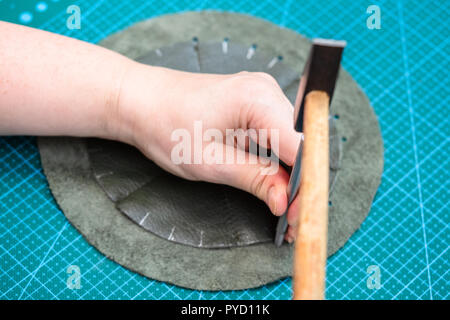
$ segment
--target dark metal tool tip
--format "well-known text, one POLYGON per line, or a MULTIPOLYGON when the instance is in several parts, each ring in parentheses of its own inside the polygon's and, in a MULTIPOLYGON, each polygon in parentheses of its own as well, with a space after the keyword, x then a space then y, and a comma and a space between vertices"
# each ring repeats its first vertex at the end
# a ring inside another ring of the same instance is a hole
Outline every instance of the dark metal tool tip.
POLYGON ((303 120, 304 102, 306 97, 309 92, 314 90, 325 91, 330 98, 330 104, 332 98, 337 78, 343 50, 346 45, 345 41, 322 39, 314 39, 312 45, 309 56, 304 68, 299 87, 296 100, 294 114, 294 127, 296 131, 303 132, 303 120))

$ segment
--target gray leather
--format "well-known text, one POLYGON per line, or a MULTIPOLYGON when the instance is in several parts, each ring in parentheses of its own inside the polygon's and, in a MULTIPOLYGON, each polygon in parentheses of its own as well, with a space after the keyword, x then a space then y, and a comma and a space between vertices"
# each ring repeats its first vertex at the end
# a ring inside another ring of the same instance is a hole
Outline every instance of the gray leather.
POLYGON ((137 59, 136 60, 142 63, 151 65, 164 67, 189 72, 200 72, 197 50, 195 42, 191 41, 186 42, 175 43, 174 45, 153 50, 142 57, 137 59))
POLYGON ((251 44, 245 45, 229 40, 226 45, 226 50, 224 50, 224 42, 205 42, 199 41, 198 48, 199 63, 201 72, 206 73, 214 73, 225 74, 236 73, 241 71, 258 72, 265 72, 271 75, 275 78, 282 89, 286 88, 289 84, 299 78, 299 73, 293 70, 280 61, 281 56, 272 56, 265 54, 258 48, 257 44, 251 44))

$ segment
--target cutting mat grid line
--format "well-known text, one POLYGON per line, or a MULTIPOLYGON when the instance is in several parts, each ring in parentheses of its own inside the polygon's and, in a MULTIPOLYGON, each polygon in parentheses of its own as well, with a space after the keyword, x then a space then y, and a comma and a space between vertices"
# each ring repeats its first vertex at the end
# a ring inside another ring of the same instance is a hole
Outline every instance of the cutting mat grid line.
MULTIPOLYGON (((255 0, 239 2, 217 1, 77 1, 55 0, 18 2, 5 0, 0 2, 0 19, 24 24, 95 43, 113 33, 141 20, 169 13, 208 9, 239 12, 263 18, 311 37, 346 39, 348 43, 343 64, 367 94, 379 118, 385 149, 385 166, 381 185, 377 193, 369 216, 344 247, 328 260, 326 294, 328 299, 449 299, 449 170, 449 82, 448 78, 450 26, 450 1, 375 1, 381 10, 381 30, 369 30, 366 25, 368 1, 277 1, 255 0), (66 27, 67 7, 74 4, 81 8, 81 30, 70 30, 66 27), (367 267, 377 265, 381 273, 381 289, 369 289, 367 267)), ((214 292, 189 290, 140 276, 107 259, 86 241, 69 223, 54 201, 42 170, 35 137, 0 137, 0 299, 289 299, 291 295, 291 279, 287 278, 259 288, 239 291, 214 292), (81 289, 69 289, 67 267, 77 265, 81 273, 81 289)))

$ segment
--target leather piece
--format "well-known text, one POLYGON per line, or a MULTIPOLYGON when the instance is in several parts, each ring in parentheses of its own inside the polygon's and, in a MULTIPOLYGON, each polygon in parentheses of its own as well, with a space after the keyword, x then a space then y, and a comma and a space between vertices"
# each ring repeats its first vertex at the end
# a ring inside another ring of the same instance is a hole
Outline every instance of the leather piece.
POLYGON ((271 243, 257 244, 248 246, 219 249, 209 249, 192 247, 168 241, 149 232, 120 212, 93 177, 85 140, 77 138, 63 137, 39 137, 38 142, 42 165, 52 193, 64 214, 73 226, 81 232, 84 237, 104 255, 131 270, 155 279, 190 288, 208 290, 232 290, 259 286, 290 274, 291 264, 291 246, 287 245, 277 248, 271 243))
POLYGON ((200 72, 200 67, 198 62, 198 58, 197 51, 195 47, 195 43, 192 41, 187 42, 183 42, 177 43, 171 46, 161 48, 153 50, 145 55, 137 59, 136 60, 142 63, 151 65, 155 66, 159 66, 178 70, 190 72, 200 72))
POLYGON ((87 139, 87 148, 94 175, 96 180, 114 202, 123 199, 143 186, 157 176, 163 173, 162 169, 142 155, 142 153, 135 148, 129 145, 108 140, 94 139, 87 139))
POLYGON ((336 180, 341 161, 342 155, 342 141, 340 136, 338 132, 334 117, 330 115, 329 120, 329 137, 330 135, 329 144, 329 164, 330 168, 329 175, 329 196, 333 193, 336 180))
MULTIPOLYGON (((117 207, 132 220, 145 229, 167 240, 196 247, 215 248, 242 246, 273 241, 277 218, 273 216, 267 206, 260 200, 250 194, 225 186, 200 182, 187 181, 166 173, 134 148, 121 143, 98 139, 88 139, 87 146, 94 177, 112 201, 117 202, 117 207)), ((271 59, 260 50, 228 41, 225 52, 222 43, 207 42, 209 43, 184 42, 154 50, 138 59, 142 63, 191 71, 199 68, 198 72, 213 73, 233 73, 241 71, 266 71, 271 59), (248 54, 249 47, 254 50, 253 55, 248 54)), ((334 184, 340 157, 340 139, 336 139, 338 131, 331 116, 330 121, 330 193, 334 184)), ((298 83, 298 74, 278 60, 270 69, 281 87, 287 87, 287 83, 298 83)))
POLYGON ((299 73, 286 66, 277 56, 271 56, 263 52, 252 44, 245 46, 242 44, 232 41, 226 41, 226 49, 224 50, 224 42, 204 42, 200 39, 198 46, 199 65, 202 73, 211 73, 226 74, 237 73, 241 71, 258 72, 264 72, 268 73, 274 77, 282 89, 286 88, 290 84, 300 77, 299 73))
POLYGON ((192 182, 168 174, 159 176, 130 196, 118 203, 118 207, 134 221, 153 233, 171 241, 203 248, 216 248, 248 245, 272 240, 276 221, 276 217, 271 214, 264 203, 256 198, 242 191, 227 186, 200 182, 192 182))

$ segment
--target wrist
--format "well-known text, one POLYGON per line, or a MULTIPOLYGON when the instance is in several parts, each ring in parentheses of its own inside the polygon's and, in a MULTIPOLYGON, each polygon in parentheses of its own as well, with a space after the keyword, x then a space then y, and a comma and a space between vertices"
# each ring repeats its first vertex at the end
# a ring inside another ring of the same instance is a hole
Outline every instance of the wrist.
POLYGON ((106 112, 107 130, 107 138, 137 146, 142 136, 150 137, 148 129, 155 126, 156 115, 155 112, 156 108, 163 103, 164 98, 162 93, 167 90, 167 86, 164 85, 167 74, 166 69, 144 65, 135 61, 127 59, 116 84, 112 89, 111 94, 111 100, 115 102, 108 107, 106 112), (145 128, 141 127, 145 124, 145 128))
POLYGON ((130 125, 123 109, 123 91, 130 73, 134 67, 134 61, 126 59, 124 59, 118 66, 116 70, 111 74, 112 80, 108 89, 107 97, 105 101, 103 116, 103 125, 102 138, 129 143, 130 137, 130 125))

